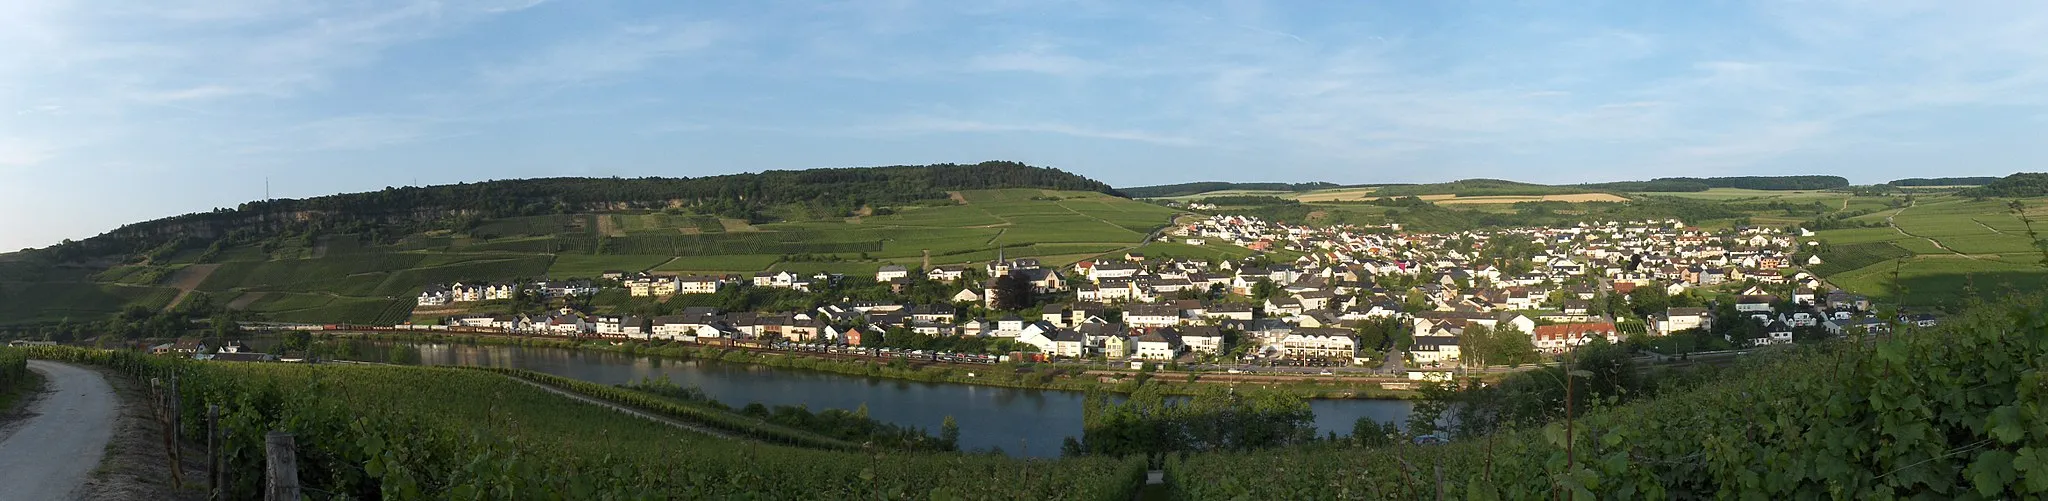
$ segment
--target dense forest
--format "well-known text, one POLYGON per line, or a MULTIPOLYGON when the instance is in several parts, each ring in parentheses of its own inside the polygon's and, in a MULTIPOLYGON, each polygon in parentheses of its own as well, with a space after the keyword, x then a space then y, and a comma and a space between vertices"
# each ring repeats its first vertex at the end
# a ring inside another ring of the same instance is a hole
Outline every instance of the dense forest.
POLYGON ((1930 178, 1911 178, 1896 180, 1886 183, 1887 185, 1901 187, 1940 186, 1983 186, 1997 181, 2002 178, 1992 176, 1984 177, 1952 177, 1930 178))
POLYGON ((1730 188, 1764 190, 1808 190, 1844 188, 1850 185, 1848 179, 1838 176, 1805 175, 1801 176, 1752 176, 1697 178, 1687 177, 1658 178, 1647 181, 1637 181, 1585 184, 1580 186, 1589 189, 1636 192, 1695 192, 1715 188, 1730 188))
POLYGON ((1119 193, 1104 183, 1059 170, 1003 161, 979 163, 773 171, 694 178, 544 178, 401 188, 300 199, 281 199, 246 203, 234 209, 221 209, 132 224, 81 242, 66 242, 47 250, 57 260, 99 257, 121 257, 227 239, 255 239, 277 234, 378 232, 389 235, 463 227, 482 219, 620 209, 679 209, 697 213, 762 222, 787 218, 840 217, 871 206, 945 201, 950 190, 1033 188, 1119 193))
POLYGON ((1297 192, 1341 187, 1337 184, 1326 182, 1288 183, 1241 183, 1219 182, 1194 182, 1177 184, 1122 188, 1118 189, 1132 198, 1150 198, 1183 196, 1227 190, 1292 191, 1297 192))
POLYGON ((2010 176, 2000 179, 1979 187, 1961 191, 1960 195, 1979 198, 1999 197, 2014 198, 2048 196, 2048 173, 2017 173, 2010 176))

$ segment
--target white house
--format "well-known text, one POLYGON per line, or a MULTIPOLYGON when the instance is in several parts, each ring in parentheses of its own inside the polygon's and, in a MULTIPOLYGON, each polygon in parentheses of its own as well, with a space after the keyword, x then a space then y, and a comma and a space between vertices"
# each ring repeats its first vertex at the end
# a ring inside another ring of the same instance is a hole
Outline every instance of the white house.
POLYGON ((422 292, 417 300, 418 306, 441 306, 449 304, 453 300, 453 296, 451 292, 448 288, 440 286, 430 286, 422 292))
POLYGON ((502 282, 488 285, 483 288, 482 295, 482 299, 486 301, 497 300, 509 300, 514 298, 521 287, 516 283, 502 282))
POLYGON ((1054 338, 1057 332, 1035 329, 1031 329, 1019 333, 1015 339, 1021 343, 1035 347, 1042 353, 1051 354, 1057 354, 1057 347, 1054 338))
POLYGON ((1349 330, 1334 328, 1303 328, 1294 330, 1283 338, 1280 343, 1285 353, 1291 356, 1326 358, 1340 358, 1349 359, 1356 351, 1356 343, 1349 330))
POLYGON ((1182 319, 1178 308, 1172 305, 1139 304, 1131 306, 1124 316, 1125 322, 1136 328, 1149 328, 1170 327, 1180 324, 1182 319))
POLYGON ((1181 351, 1182 345, 1178 333, 1170 329, 1160 329, 1137 338, 1135 358, 1146 360, 1171 360, 1177 357, 1181 351))
POLYGON ((1068 329, 1060 329, 1054 332, 1052 339, 1054 348, 1050 353, 1057 356, 1079 358, 1087 355, 1087 339, 1082 333, 1068 329))
POLYGON ((723 281, 718 277, 704 276, 687 276, 676 279, 676 293, 689 294, 708 294, 717 292, 723 281))
POLYGON ((1460 357, 1460 346, 1457 338, 1450 336, 1422 336, 1413 338, 1414 343, 1408 351, 1411 361, 1418 365, 1435 365, 1457 361, 1460 357))
POLYGON ((892 265, 881 266, 875 276, 876 282, 888 282, 896 279, 907 278, 909 274, 908 269, 901 265, 892 265))
POLYGON ((638 317, 611 315, 598 316, 595 323, 595 332, 600 335, 607 336, 621 336, 638 339, 648 338, 642 327, 642 319, 638 317))
POLYGON ((1222 351, 1224 338, 1223 333, 1215 326, 1188 326, 1178 329, 1183 344, 1188 350, 1199 353, 1216 354, 1222 351))

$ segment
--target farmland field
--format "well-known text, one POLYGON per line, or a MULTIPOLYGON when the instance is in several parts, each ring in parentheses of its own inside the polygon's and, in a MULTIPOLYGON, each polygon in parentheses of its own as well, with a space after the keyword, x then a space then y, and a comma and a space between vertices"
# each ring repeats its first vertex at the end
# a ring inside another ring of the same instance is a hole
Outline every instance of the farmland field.
POLYGON ((1819 190, 1762 190, 1731 188, 1712 188, 1705 191, 1695 192, 1643 192, 1635 194, 1723 201, 1752 199, 1767 200, 1806 201, 1821 200, 1838 200, 1850 197, 1847 193, 1819 190))
POLYGON ((668 255, 604 255, 562 254, 557 256, 547 270, 547 275, 551 278, 594 278, 609 270, 617 270, 631 272, 644 271, 670 260, 668 255))
POLYGON ((8 322, 39 321, 59 321, 67 318, 88 319, 119 312, 126 306, 137 305, 154 310, 161 308, 175 296, 178 291, 165 287, 141 287, 81 282, 0 282, 0 315, 8 322))
MULTIPOLYGON (((1823 253, 1824 264, 1812 270, 1844 289, 1880 298, 1891 298, 1893 289, 1902 285, 1910 301, 1926 302, 1923 306, 1961 304, 1971 289, 1984 298, 2015 291, 2031 291, 2048 287, 2048 276, 2039 265, 2041 256, 2024 233, 2024 224, 2005 210, 2004 201, 1990 200, 1978 202, 1950 195, 1918 195, 1912 207, 1883 211, 1851 220, 1883 223, 1888 216, 1893 227, 1844 229, 1820 231, 1817 237, 1837 252, 1823 253), (1897 271, 1897 284, 1891 277, 1897 271)), ((2029 206, 2041 206, 2043 199, 2027 200, 2029 206)))

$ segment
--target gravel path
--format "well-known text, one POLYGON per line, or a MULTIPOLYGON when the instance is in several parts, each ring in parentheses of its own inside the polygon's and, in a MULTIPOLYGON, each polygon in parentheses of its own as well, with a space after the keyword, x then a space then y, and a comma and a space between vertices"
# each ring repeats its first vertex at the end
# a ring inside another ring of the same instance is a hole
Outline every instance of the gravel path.
POLYGON ((116 409, 115 397, 108 383, 97 372, 69 365, 32 359, 29 368, 43 374, 49 379, 50 389, 29 410, 33 415, 0 438, 0 487, 0 500, 49 500, 74 498, 92 470, 98 466, 112 433, 116 409))

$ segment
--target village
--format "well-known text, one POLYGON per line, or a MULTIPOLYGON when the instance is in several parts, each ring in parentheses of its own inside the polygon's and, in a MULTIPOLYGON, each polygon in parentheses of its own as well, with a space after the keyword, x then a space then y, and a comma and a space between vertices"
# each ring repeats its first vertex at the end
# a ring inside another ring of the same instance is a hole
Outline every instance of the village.
MULTIPOLYGON (((613 271, 591 280, 443 284, 430 287, 417 298, 421 308, 505 300, 524 293, 565 304, 615 286, 638 298, 663 298, 749 287, 818 292, 859 280, 900 292, 922 280, 959 291, 944 302, 838 301, 805 311, 728 311, 696 305, 668 315, 589 314, 566 306, 538 314, 460 314, 433 325, 404 325, 396 328, 796 347, 878 347, 900 332, 931 338, 988 338, 1040 360, 1150 361, 1186 364, 1442 368, 1537 360, 1598 340, 1613 344, 1638 336, 1657 349, 1684 351, 1789 344, 1798 339, 1882 332, 1894 325, 1861 296, 1832 289, 1799 266, 1818 264, 1818 257, 1798 258, 1802 235, 1757 227, 1707 231, 1674 220, 1586 223, 1564 228, 1520 228, 1440 234, 1400 232, 1398 226, 1318 228, 1271 223, 1254 217, 1221 215, 1183 221, 1159 235, 1160 240, 1245 247, 1259 253, 1244 260, 1196 260, 1125 252, 1054 268, 1030 258, 997 259, 979 266, 881 266, 872 277, 781 272, 723 276, 665 276, 613 271), (1482 355, 1473 339, 1502 339, 1482 355)), ((1931 326, 1935 318, 1922 314, 1895 318, 1909 324, 1931 326)))

